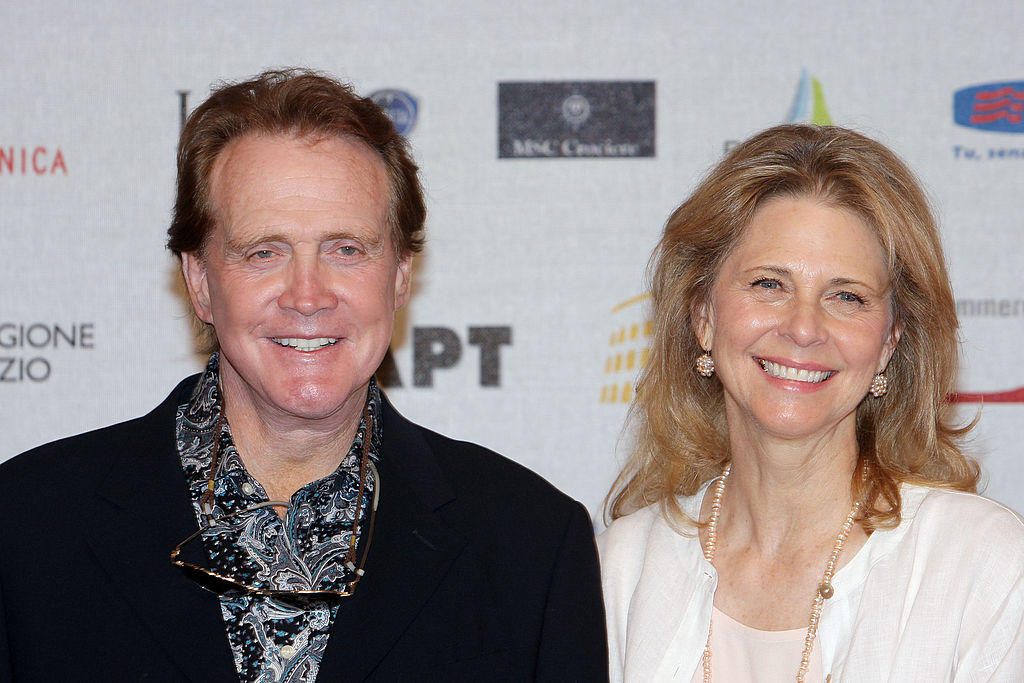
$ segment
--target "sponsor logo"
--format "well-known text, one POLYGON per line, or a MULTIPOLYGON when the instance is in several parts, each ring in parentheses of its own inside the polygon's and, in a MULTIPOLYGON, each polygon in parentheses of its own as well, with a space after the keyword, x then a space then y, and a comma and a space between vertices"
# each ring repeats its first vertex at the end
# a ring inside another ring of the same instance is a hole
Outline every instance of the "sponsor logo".
MULTIPOLYGON (((826 103, 823 87, 820 80, 803 68, 797 83, 796 91, 787 116, 784 122, 817 125, 821 126, 834 125, 826 103)), ((727 153, 742 141, 731 138, 723 143, 723 153, 727 153)))
POLYGON ((498 84, 499 115, 498 158, 586 158, 655 157, 655 81, 612 82, 598 81, 578 81, 574 82, 507 82, 498 84))
MULTIPOLYGON (((965 87, 953 93, 953 119, 955 124, 980 131, 1000 133, 1024 133, 1024 81, 1012 82, 1001 82, 965 87)), ((956 144, 952 147, 954 159, 960 161, 1003 161, 1024 159, 1024 145, 1015 147, 979 147, 969 144, 956 144)))
POLYGON ((178 97, 179 117, 179 129, 183 129, 189 112, 188 99, 190 92, 189 90, 177 90, 176 93, 178 97))
POLYGON ((959 125, 986 131, 1009 133, 1024 133, 1024 81, 993 83, 966 87, 955 92, 953 98, 953 110, 954 122, 959 125))
POLYGON ((414 127, 417 120, 418 106, 416 99, 405 91, 394 89, 382 89, 369 94, 370 99, 382 108, 389 117, 398 132, 403 136, 408 136, 414 127))
POLYGON ((1024 386, 1013 390, 990 392, 958 392, 950 397, 953 402, 960 403, 1024 403, 1024 386))
MULTIPOLYGON (((1024 319, 1024 299, 993 298, 957 299, 956 304, 957 314, 961 319, 968 318, 1011 318, 1024 319)), ((959 403, 1024 403, 1024 386, 1014 389, 991 391, 962 391, 951 395, 951 401, 959 403)))
POLYGON ((576 130, 590 118, 591 110, 589 101, 581 95, 577 94, 572 94, 563 100, 561 109, 563 117, 570 126, 576 130))
POLYGON ((643 303, 650 298, 650 294, 643 294, 621 302, 612 309, 613 328, 610 334, 609 349, 604 368, 605 382, 601 387, 600 402, 606 404, 628 404, 632 401, 634 392, 634 383, 639 370, 646 366, 649 354, 649 341, 654 325, 645 315, 643 303))
MULTIPOLYGON (((454 328, 438 327, 412 327, 411 359, 402 358, 411 361, 413 387, 426 388, 433 387, 435 372, 455 368, 463 361, 465 345, 478 347, 478 380, 481 387, 501 387, 501 348, 512 344, 512 328, 508 326, 470 326, 464 341, 454 328)), ((385 387, 405 387, 394 353, 394 348, 389 350, 377 371, 378 382, 385 387)))
POLYGON ((67 175, 68 171, 64 155, 60 147, 39 146, 0 146, 0 176, 7 175, 67 175))
POLYGON ((832 125, 832 120, 825 102, 824 91, 820 81, 803 68, 799 79, 796 92, 786 122, 791 123, 799 123, 823 126, 832 125))
POLYGON ((67 350, 94 349, 94 323, 73 323, 67 324, 35 322, 31 323, 0 322, 0 384, 29 382, 36 383, 47 381, 52 375, 51 353, 67 350))

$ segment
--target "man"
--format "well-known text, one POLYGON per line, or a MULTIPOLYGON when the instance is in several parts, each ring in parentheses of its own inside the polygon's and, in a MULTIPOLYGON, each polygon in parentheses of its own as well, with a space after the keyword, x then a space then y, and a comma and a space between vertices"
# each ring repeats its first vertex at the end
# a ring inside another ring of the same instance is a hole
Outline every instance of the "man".
POLYGON ((412 257, 421 247, 425 210, 416 172, 404 142, 378 107, 335 81, 310 72, 282 71, 219 89, 191 115, 182 133, 178 159, 178 191, 168 246, 179 256, 192 307, 216 348, 204 373, 185 380, 146 417, 38 448, 0 466, 0 491, 6 506, 0 533, 0 679, 23 681, 362 681, 606 680, 606 645, 594 543, 586 511, 535 475, 479 446, 449 440, 406 421, 390 406, 372 378, 389 345, 394 312, 408 300, 412 257))

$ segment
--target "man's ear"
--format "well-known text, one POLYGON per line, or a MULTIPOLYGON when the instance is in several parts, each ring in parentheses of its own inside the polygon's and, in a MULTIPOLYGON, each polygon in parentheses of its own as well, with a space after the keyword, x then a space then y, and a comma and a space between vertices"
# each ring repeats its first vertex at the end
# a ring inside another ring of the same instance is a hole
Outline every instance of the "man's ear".
POLYGON ((212 324, 213 320, 212 308, 210 304, 209 287, 207 276, 206 260, 197 252, 182 252, 181 257, 181 266, 185 282, 194 311, 197 317, 204 322, 212 324))
POLYGON ((706 351, 711 349, 715 331, 714 312, 710 302, 705 302, 696 307, 692 316, 691 316, 693 331, 696 336, 701 347, 706 351))
POLYGON ((395 285, 394 310, 398 310, 404 307, 409 299, 411 288, 412 264, 413 257, 412 253, 407 253, 399 258, 396 274, 395 285))

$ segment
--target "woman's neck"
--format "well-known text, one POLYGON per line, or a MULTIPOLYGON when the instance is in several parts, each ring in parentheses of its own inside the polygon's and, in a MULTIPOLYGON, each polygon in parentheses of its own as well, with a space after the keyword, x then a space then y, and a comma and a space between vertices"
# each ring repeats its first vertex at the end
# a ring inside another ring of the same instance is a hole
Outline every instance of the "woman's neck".
POLYGON ((858 466, 858 448, 853 420, 843 422, 826 432, 801 439, 777 438, 758 430, 730 430, 730 458, 732 466, 719 523, 724 530, 736 524, 766 550, 804 532, 815 534, 818 523, 827 526, 846 517, 853 503, 852 482, 858 466))
MULTIPOLYGON (((731 470, 725 484, 716 528, 717 548, 713 562, 720 577, 714 605, 742 623, 765 630, 782 630, 806 625, 809 602, 822 578, 823 570, 840 531, 853 509, 852 480, 857 470, 857 449, 853 435, 843 448, 841 441, 829 439, 808 443, 731 440, 731 470)), ((853 525, 836 568, 844 566, 868 540, 860 525, 853 525)), ((703 500, 701 520, 709 520, 712 494, 703 500)), ((707 527, 701 530, 702 542, 707 543, 707 527)))

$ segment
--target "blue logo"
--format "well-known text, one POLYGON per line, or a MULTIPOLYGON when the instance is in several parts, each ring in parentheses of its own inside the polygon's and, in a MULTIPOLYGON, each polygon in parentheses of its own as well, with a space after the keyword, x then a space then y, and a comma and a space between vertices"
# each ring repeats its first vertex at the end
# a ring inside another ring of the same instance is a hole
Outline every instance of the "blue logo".
POLYGON ((384 110, 391 120, 398 133, 407 137, 414 127, 417 119, 418 106, 415 98, 407 92, 394 89, 382 89, 370 94, 369 98, 384 110))
POLYGON ((958 125, 987 131, 1011 133, 1024 133, 1024 81, 983 84, 960 89, 954 93, 953 107, 954 121, 958 125))

